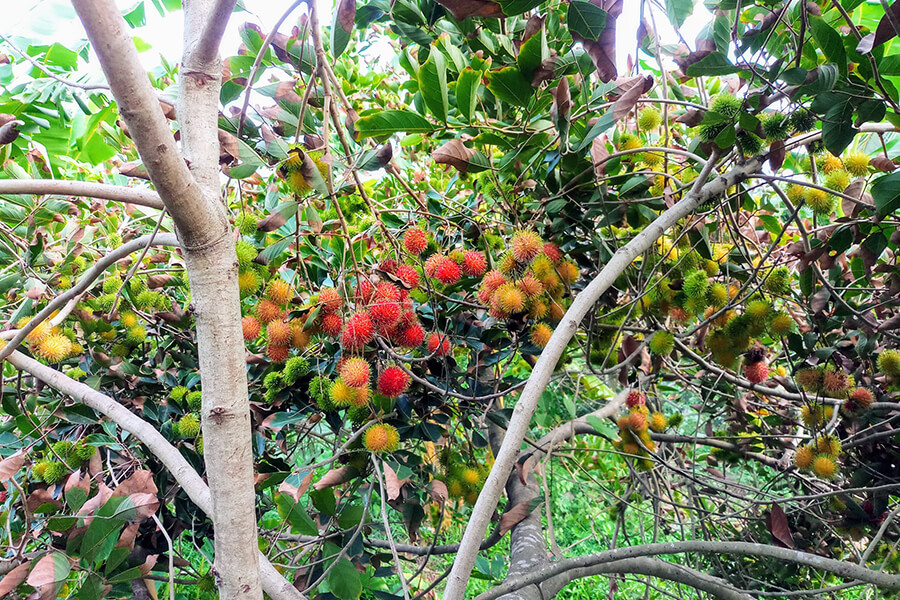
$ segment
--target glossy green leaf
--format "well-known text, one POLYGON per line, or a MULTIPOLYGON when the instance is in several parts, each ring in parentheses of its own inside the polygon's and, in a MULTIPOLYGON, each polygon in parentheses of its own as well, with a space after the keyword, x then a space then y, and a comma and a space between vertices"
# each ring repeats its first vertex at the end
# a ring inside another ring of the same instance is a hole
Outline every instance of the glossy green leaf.
POLYGON ((827 150, 836 156, 841 154, 850 144, 857 132, 852 123, 853 107, 849 102, 844 102, 835 105, 828 109, 822 118, 822 140, 827 150))
POLYGON ((332 594, 341 600, 356 600, 362 594, 362 583, 360 575, 351 562, 346 558, 341 558, 327 576, 327 582, 332 594))
POLYGON ((583 0, 573 0, 569 5, 567 16, 567 23, 570 31, 587 40, 597 41, 606 26, 607 12, 594 4, 583 0))
POLYGON ((361 117, 354 125, 361 138, 387 136, 398 132, 411 133, 428 133, 436 129, 427 119, 414 112, 405 110, 388 110, 361 117))
POLYGON ((666 0, 666 12, 671 22, 676 28, 680 28, 693 11, 693 0, 666 0))
POLYGON ((895 172, 876 179, 872 185, 871 192, 876 208, 878 215, 884 216, 892 213, 900 208, 900 172, 895 172))
POLYGON ((427 107, 441 121, 446 122, 448 113, 448 96, 446 59, 442 53, 433 49, 425 63, 421 65, 418 74, 419 89, 427 107))
POLYGON ((478 97, 478 89, 481 84, 482 72, 474 70, 470 67, 465 67, 460 74, 457 80, 455 90, 458 110, 467 122, 471 122, 476 109, 478 97))
POLYGON ((740 71, 740 69, 731 63, 728 59, 726 55, 720 52, 714 52, 686 68, 686 74, 691 77, 727 75, 740 71))
POLYGON ((841 75, 847 75, 847 59, 846 52, 840 34, 831 27, 820 17, 809 17, 809 24, 810 30, 815 41, 821 49, 827 59, 838 66, 841 75))
POLYGON ((488 82, 487 87, 496 97, 505 102, 519 106, 526 106, 534 93, 534 89, 529 81, 525 78, 517 67, 506 67, 495 71, 491 71, 486 74, 488 82))

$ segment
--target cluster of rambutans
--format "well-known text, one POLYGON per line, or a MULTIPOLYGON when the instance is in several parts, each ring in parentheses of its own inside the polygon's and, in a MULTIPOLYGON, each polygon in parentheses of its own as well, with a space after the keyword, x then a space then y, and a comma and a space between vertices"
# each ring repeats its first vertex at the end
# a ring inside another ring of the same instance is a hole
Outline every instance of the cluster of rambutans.
MULTIPOLYGON (((25 341, 31 351, 40 358, 52 363, 59 362, 73 356, 83 354, 83 349, 76 339, 74 330, 52 326, 49 319, 39 323, 26 337, 25 341)), ((17 323, 18 328, 24 327, 32 318, 23 316, 17 323)))
POLYGON ((485 274, 476 297, 488 310, 489 315, 498 319, 507 319, 514 316, 525 316, 531 321, 530 342, 542 349, 549 341, 553 331, 548 323, 557 322, 564 316, 567 305, 567 294, 579 275, 579 269, 573 262, 565 260, 559 248, 554 243, 544 242, 535 232, 524 230, 515 233, 511 239, 509 251, 501 256, 497 268, 485 274))
POLYGON ((486 478, 490 471, 493 462, 491 457, 485 462, 476 465, 473 460, 466 460, 455 450, 449 447, 441 451, 438 457, 440 472, 436 477, 445 483, 450 498, 459 499, 469 505, 473 505, 477 499, 486 478))
POLYGON ((42 458, 38 460, 32 465, 31 474, 34 479, 49 484, 57 484, 72 471, 79 468, 95 454, 96 447, 89 445, 83 438, 74 442, 67 440, 61 440, 54 443, 50 446, 42 458))
POLYGON ((656 449, 656 444, 651 436, 651 432, 662 433, 670 426, 669 419, 661 412, 655 412, 651 413, 646 404, 646 398, 642 392, 633 389, 626 398, 626 405, 627 413, 618 418, 619 438, 614 441, 614 447, 625 454, 627 458, 633 458, 637 460, 637 466, 642 470, 649 470, 653 468, 653 461, 650 456, 656 449))

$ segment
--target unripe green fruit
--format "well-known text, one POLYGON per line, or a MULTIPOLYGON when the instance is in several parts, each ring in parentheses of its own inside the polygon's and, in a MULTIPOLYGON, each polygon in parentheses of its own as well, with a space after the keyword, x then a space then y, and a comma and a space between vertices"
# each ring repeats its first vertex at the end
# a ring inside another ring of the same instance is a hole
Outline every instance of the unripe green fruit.
POLYGON ((191 411, 199 411, 202 407, 202 391, 197 390, 187 393, 186 399, 188 406, 191 411))
POLYGON ((309 365, 307 360, 303 357, 292 357, 286 361, 283 371, 283 381, 288 386, 292 386, 301 378, 309 373, 309 365))
POLYGON ((66 476, 69 471, 64 463, 56 461, 51 461, 44 470, 42 476, 43 481, 48 484, 54 484, 59 482, 66 476))
POLYGON ((643 130, 652 130, 658 128, 661 124, 662 121, 660 113, 655 107, 649 107, 641 110, 638 120, 638 126, 643 130))
POLYGON ((714 98, 710 106, 711 110, 731 119, 737 118, 742 109, 742 101, 731 94, 727 93, 721 93, 714 98))
POLYGON ((660 330, 654 333, 649 343, 649 349, 651 353, 662 356, 665 356, 670 354, 674 348, 674 336, 669 332, 660 330))
POLYGON ((178 421, 175 429, 178 435, 185 438, 192 438, 197 436, 200 432, 201 426, 199 418, 194 413, 190 413, 185 415, 178 421))
POLYGON ((762 128, 767 140, 771 141, 782 140, 788 136, 790 125, 787 116, 781 113, 773 113, 765 116, 762 120, 762 128))
POLYGON ((697 270, 689 274, 684 278, 683 291, 686 297, 700 299, 705 297, 709 288, 708 276, 706 272, 697 270))
POLYGON ((243 212, 236 217, 235 221, 235 225, 239 230, 242 235, 251 235, 257 233, 258 216, 248 212, 243 212))

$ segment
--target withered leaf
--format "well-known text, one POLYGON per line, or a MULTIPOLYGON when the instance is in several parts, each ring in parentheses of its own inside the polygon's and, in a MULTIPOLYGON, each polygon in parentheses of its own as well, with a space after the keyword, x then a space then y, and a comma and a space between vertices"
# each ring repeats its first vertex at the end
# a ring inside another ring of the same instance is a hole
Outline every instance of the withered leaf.
POLYGON ((534 509, 531 501, 525 501, 517 504, 502 514, 500 519, 499 530, 500 535, 503 535, 510 530, 516 525, 525 519, 534 509))
POLYGON ((12 455, 0 461, 0 482, 5 482, 16 474, 22 467, 25 461, 25 456, 20 450, 12 455))
POLYGON ((795 546, 787 519, 786 515, 782 508, 776 502, 766 516, 766 525, 777 545, 793 549, 795 546))

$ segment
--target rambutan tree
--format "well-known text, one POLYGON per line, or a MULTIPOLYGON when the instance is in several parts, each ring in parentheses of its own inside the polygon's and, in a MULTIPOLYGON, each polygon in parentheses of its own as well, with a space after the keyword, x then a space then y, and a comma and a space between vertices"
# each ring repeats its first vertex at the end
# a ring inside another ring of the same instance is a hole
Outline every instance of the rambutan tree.
POLYGON ((3 330, 0 412, 0 513, 6 546, 0 560, 0 596, 39 598, 383 598, 551 598, 588 577, 599 593, 670 597, 887 597, 900 591, 897 418, 900 384, 897 143, 900 12, 895 4, 858 0, 714 2, 653 1, 338 0, 335 6, 285 1, 278 22, 235 24, 256 2, 142 0, 124 9, 112 0, 73 0, 74 13, 55 27, 83 28, 85 41, 67 45, 53 36, 0 31, 0 254, 3 330), (147 66, 143 29, 151 12, 184 27, 182 58, 147 66), (221 44, 227 31, 239 32, 240 48, 221 44))

